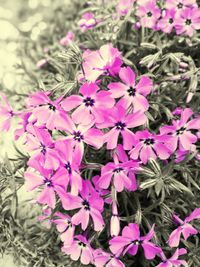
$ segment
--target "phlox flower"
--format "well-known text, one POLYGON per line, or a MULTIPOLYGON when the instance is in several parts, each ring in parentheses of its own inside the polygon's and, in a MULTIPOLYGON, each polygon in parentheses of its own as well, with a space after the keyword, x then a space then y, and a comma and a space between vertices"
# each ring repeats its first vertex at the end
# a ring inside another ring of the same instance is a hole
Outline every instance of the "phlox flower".
POLYGON ((114 98, 121 98, 119 102, 119 104, 126 108, 131 107, 129 106, 133 105, 133 110, 136 111, 144 111, 148 110, 149 106, 146 96, 150 93, 153 87, 152 81, 149 77, 145 76, 141 76, 140 80, 136 85, 136 75, 134 71, 129 67, 122 67, 119 72, 119 76, 122 82, 113 82, 108 85, 108 87, 110 90, 114 98))
POLYGON ((187 7, 193 8, 191 7, 197 7, 197 5, 196 0, 166 0, 165 4, 165 8, 168 9, 175 9, 176 13, 178 13, 178 14, 184 9, 187 7))
POLYGON ((88 241, 83 235, 76 235, 71 245, 69 246, 65 246, 65 244, 62 248, 62 252, 63 252, 71 257, 70 258, 74 261, 77 261, 80 257, 80 262, 84 265, 92 264, 93 262, 93 250, 88 241))
POLYGON ((66 46, 71 43, 74 39, 75 37, 74 33, 72 31, 68 31, 68 32, 65 37, 64 37, 59 41, 60 45, 65 46, 66 46))
POLYGON ((91 12, 87 12, 83 14, 81 19, 79 20, 78 25, 80 28, 82 32, 86 32, 85 31, 90 29, 94 27, 95 25, 96 27, 97 21, 95 18, 94 14, 91 12))
POLYGON ((117 204, 117 203, 113 201, 112 206, 112 214, 110 222, 110 235, 113 236, 118 236, 120 232, 120 222, 118 213, 117 204))
POLYGON ((171 136, 172 140, 171 144, 174 148, 174 151, 178 146, 180 150, 190 150, 193 148, 193 144, 198 141, 197 140, 197 136, 191 132, 193 131, 191 130, 198 130, 200 127, 200 117, 199 117, 192 119, 193 112, 190 108, 186 108, 181 112, 180 119, 178 120, 174 120, 172 121, 172 125, 166 125, 160 128, 160 133, 163 134, 167 134, 171 136))
POLYGON ((108 204, 111 204, 112 203, 112 199, 110 195, 111 191, 108 189, 102 189, 99 185, 99 181, 100 177, 101 176, 97 175, 93 177, 92 178, 92 184, 95 190, 100 196, 101 197, 103 197, 104 198, 104 202, 108 204))
POLYGON ((180 242, 181 233, 186 241, 191 235, 195 235, 199 232, 189 223, 192 221, 196 219, 200 219, 200 208, 196 208, 188 217, 186 217, 184 221, 180 219, 177 215, 173 215, 173 220, 174 218, 175 223, 179 225, 170 235, 168 241, 169 246, 172 247, 178 247, 178 246, 180 242))
POLYGON ((75 202, 76 198, 66 193, 66 189, 68 185, 68 180, 64 171, 62 170, 58 170, 57 172, 53 173, 52 171, 46 170, 41 166, 37 160, 31 162, 31 167, 38 171, 34 172, 28 169, 24 174, 25 180, 25 186, 27 190, 27 191, 31 191, 37 188, 38 188, 42 189, 37 198, 37 202, 41 204, 47 204, 50 208, 54 209, 56 205, 56 194, 58 195, 61 201, 63 207, 66 208, 70 205, 71 208, 76 208, 77 207, 77 203, 75 202))
POLYGON ((157 157, 163 160, 169 158, 173 151, 173 147, 171 147, 170 143, 172 139, 170 136, 166 135, 157 135, 153 133, 151 133, 147 130, 142 130, 144 131, 138 131, 135 135, 135 139, 133 143, 134 148, 130 150, 130 157, 135 160, 139 159, 141 160, 143 164, 147 164, 148 161, 152 158, 152 159, 156 159, 157 157))
POLYGON ((117 74, 123 62, 122 61, 122 57, 120 52, 110 44, 106 44, 106 45, 101 46, 99 50, 95 51, 87 50, 83 53, 83 65, 84 75, 86 80, 91 82, 95 82, 100 75, 107 74, 114 76, 117 74))
POLYGON ((96 231, 100 231, 104 228, 104 223, 102 215, 104 203, 103 199, 99 196, 99 195, 93 188, 90 181, 88 180, 84 180, 83 183, 83 187, 81 191, 80 192, 80 197, 78 197, 79 204, 78 208, 80 208, 78 212, 75 213, 72 217, 72 224, 77 225, 81 224, 81 228, 85 231, 89 223, 90 215, 92 218, 95 232, 96 231))
POLYGON ((14 112, 13 109, 9 103, 6 96, 2 93, 0 95, 1 104, 0 102, 0 131, 8 131, 10 129, 11 123, 12 118, 16 115, 18 115, 18 113, 14 112))
POLYGON ((46 129, 42 128, 40 128, 32 124, 27 125, 27 129, 26 142, 25 142, 27 150, 32 153, 33 151, 33 154, 29 160, 29 163, 36 158, 42 164, 44 168, 51 169, 57 169, 59 166, 59 160, 57 152, 54 148, 55 147, 54 142, 50 134, 46 129))
POLYGON ((104 90, 99 91, 99 87, 94 83, 86 83, 81 86, 80 91, 81 95, 72 95, 63 100, 61 104, 64 110, 69 111, 70 111, 74 109, 76 110, 72 113, 72 118, 75 123, 81 123, 86 125, 92 122, 93 121, 100 123, 104 121, 104 117, 103 115, 105 110, 113 107, 115 103, 114 99, 111 97, 111 93, 107 91, 102 91, 104 90))
POLYGON ((57 217, 51 221, 56 225, 56 227, 60 234, 61 239, 64 243, 64 246, 71 246, 72 242, 73 244, 74 237, 75 227, 72 223, 71 221, 71 217, 69 215, 60 213, 61 212, 56 212, 54 215, 57 217))
POLYGON ((82 179, 79 172, 79 163, 74 152, 72 142, 69 140, 59 140, 55 142, 55 149, 58 153, 59 160, 60 164, 59 165, 59 169, 66 173, 65 174, 70 183, 71 187, 71 194, 76 195, 78 195, 78 193, 82 188, 82 179))
POLYGON ((140 21, 141 25, 148 28, 155 29, 157 21, 160 17, 161 15, 161 11, 158 7, 156 3, 156 1, 152 0, 148 0, 150 1, 143 1, 143 3, 139 1, 138 3, 139 5, 137 9, 136 14, 140 19, 140 21))
POLYGON ((116 105, 107 115, 107 118, 105 122, 97 125, 97 127, 101 129, 106 128, 111 128, 109 132, 107 132, 104 136, 104 142, 107 143, 107 149, 113 149, 117 147, 118 140, 120 135, 122 135, 123 141, 123 146, 125 150, 127 150, 131 149, 133 143, 134 137, 134 133, 130 130, 128 129, 133 128, 143 125, 146 121, 147 120, 146 115, 142 112, 138 111, 133 113, 127 114, 126 109, 120 105, 116 105))
POLYGON ((65 128, 69 125, 69 118, 65 111, 61 109, 59 102, 60 102, 60 99, 55 100, 57 101, 52 101, 47 94, 48 93, 42 92, 37 92, 31 95, 30 95, 27 101, 28 108, 32 108, 32 116, 37 119, 37 123, 44 125, 50 130, 55 130, 53 129, 62 130, 65 128))
POLYGON ((98 267, 125 267, 125 266, 115 255, 106 252, 101 249, 97 249, 93 252, 94 262, 95 266, 98 267))
POLYGON ((187 253, 187 250, 183 248, 179 249, 176 249, 176 250, 172 256, 168 260, 162 251, 160 254, 160 256, 163 262, 157 265, 156 267, 180 267, 182 265, 186 267, 188 267, 188 265, 186 261, 185 260, 181 260, 180 261, 179 256, 181 256, 187 253))
POLYGON ((119 1, 116 8, 117 13, 121 16, 125 16, 130 10, 133 6, 133 3, 136 1, 134 0, 119 0, 119 1))
POLYGON ((118 152, 122 153, 121 154, 119 158, 119 156, 115 154, 113 158, 114 158, 114 162, 110 162, 101 168, 101 176, 99 180, 98 179, 98 184, 101 188, 106 189, 110 186, 111 182, 115 188, 117 192, 122 192, 125 188, 129 191, 135 191, 137 188, 137 184, 134 171, 135 172, 139 167, 139 166, 138 162, 134 162, 133 160, 128 160, 128 158, 122 147, 123 146, 118 145, 118 150, 123 150, 118 152))
POLYGON ((175 17, 176 13, 175 9, 170 9, 172 10, 166 10, 166 11, 160 20, 158 21, 157 25, 157 29, 160 30, 161 30, 166 33, 170 33, 173 29, 175 25, 175 17))
POLYGON ((154 244, 155 243, 150 242, 154 235, 154 224, 148 234, 144 236, 140 236, 140 230, 138 224, 132 223, 131 222, 128 226, 124 227, 123 231, 122 232, 122 236, 118 236, 113 238, 109 241, 110 249, 114 255, 119 255, 123 253, 124 256, 127 252, 132 256, 136 255, 140 246, 144 249, 145 258, 150 260, 155 258, 155 256, 161 252, 161 249, 154 244))
POLYGON ((97 149, 101 148, 103 144, 103 134, 99 129, 93 128, 93 126, 94 122, 91 123, 87 125, 83 125, 79 124, 80 125, 75 125, 73 121, 70 118, 70 126, 66 127, 66 129, 65 129, 69 136, 65 137, 65 140, 72 140, 72 146, 74 147, 74 151, 77 163, 80 163, 82 159, 84 152, 84 143, 85 143, 94 147, 97 149))
POLYGON ((177 17, 175 23, 176 33, 179 34, 183 34, 187 35, 191 37, 193 34, 195 30, 199 30, 200 28, 200 10, 197 8, 190 8, 188 7, 181 11, 180 16, 181 17, 177 17))

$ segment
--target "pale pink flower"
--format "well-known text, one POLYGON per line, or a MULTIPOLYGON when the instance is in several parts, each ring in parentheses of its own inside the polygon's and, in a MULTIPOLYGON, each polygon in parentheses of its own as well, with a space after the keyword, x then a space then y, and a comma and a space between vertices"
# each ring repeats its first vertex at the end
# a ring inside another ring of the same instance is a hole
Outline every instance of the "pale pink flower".
POLYGON ((170 33, 173 29, 175 25, 175 19, 176 11, 173 9, 169 10, 166 10, 166 11, 162 17, 158 22, 157 25, 157 29, 160 30, 161 30, 166 33, 170 33))
POLYGON ((1 121, 2 121, 0 125, 0 131, 8 131, 10 129, 11 123, 12 118, 16 115, 18 114, 14 112, 13 109, 9 103, 6 96, 2 93, 0 95, 1 102, 0 107, 0 113, 1 121))
POLYGON ((74 39, 75 37, 74 33, 72 31, 68 31, 68 32, 65 37, 64 37, 59 41, 60 45, 65 46, 69 45, 74 39))
POLYGON ((122 67, 119 72, 119 76, 122 82, 113 82, 108 85, 108 87, 110 90, 114 98, 121 98, 119 102, 119 104, 126 108, 130 107, 130 105, 134 105, 133 106, 134 111, 146 111, 149 107, 148 101, 147 101, 146 97, 151 91, 153 87, 152 81, 149 77, 145 76, 141 76, 140 80, 136 85, 136 75, 134 71, 129 67, 122 67))
POLYGON ((131 9, 133 6, 133 2, 134 4, 135 0, 119 0, 119 1, 116 8, 117 13, 121 16, 125 16, 131 9))
POLYGON ((81 19, 79 20, 78 25, 83 33, 84 31, 85 33, 85 31, 95 27, 97 23, 97 19, 96 21, 94 14, 91 12, 87 12, 83 14, 81 19))
POLYGON ((118 236, 120 232, 120 222, 118 212, 117 204, 118 203, 114 202, 112 204, 112 214, 110 222, 110 235, 113 236, 118 236))
POLYGON ((111 93, 107 91, 101 90, 99 92, 99 88, 96 84, 92 83, 86 83, 81 86, 80 91, 81 95, 72 95, 63 100, 61 104, 64 110, 69 111, 70 111, 74 109, 76 110, 72 113, 72 118, 75 123, 81 123, 86 125, 92 122, 93 121, 100 123, 104 121, 104 114, 105 110, 112 108, 114 106, 115 102, 111 96, 111 93))
POLYGON ((175 9, 178 14, 184 9, 187 7, 193 8, 191 7, 197 7, 197 5, 196 0, 166 0, 165 4, 165 8, 168 9, 175 9))

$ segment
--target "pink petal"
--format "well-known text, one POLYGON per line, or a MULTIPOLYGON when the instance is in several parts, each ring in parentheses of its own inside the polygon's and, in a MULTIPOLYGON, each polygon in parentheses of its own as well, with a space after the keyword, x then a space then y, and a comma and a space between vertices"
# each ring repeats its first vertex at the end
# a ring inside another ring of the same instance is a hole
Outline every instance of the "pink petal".
POLYGON ((134 112, 139 111, 143 111, 143 112, 148 110, 149 106, 149 104, 146 98, 142 95, 136 93, 136 95, 134 96, 132 101, 134 109, 134 112))
POLYGON ((200 208, 196 208, 187 218, 186 216, 185 222, 189 222, 196 219, 200 219, 200 208))
POLYGON ((90 213, 93 220, 94 226, 94 230, 97 231, 101 231, 104 227, 104 222, 101 214, 98 210, 91 208, 91 212, 90 213))
POLYGON ((142 76, 139 82, 136 86, 136 90, 141 94, 145 96, 147 96, 151 91, 153 87, 153 85, 152 81, 149 77, 145 76, 142 76))
POLYGON ((109 132, 104 135, 104 140, 107 144, 107 149, 113 149, 117 147, 117 144, 119 135, 119 131, 113 128, 113 129, 109 131, 109 132))
POLYGON ((73 215, 72 219, 72 223, 75 225, 77 225, 81 224, 81 228, 84 230, 86 230, 87 227, 89 222, 89 214, 90 214, 88 210, 86 210, 83 208, 81 208, 75 215, 73 215))
POLYGON ((47 204, 50 208, 54 209, 55 207, 56 201, 54 189, 51 187, 45 186, 45 187, 42 192, 41 192, 37 198, 37 202, 41 203, 42 204, 47 204))
POLYGON ((135 139, 135 137, 134 133, 127 129, 126 129, 122 131, 121 132, 121 133, 123 137, 123 147, 125 150, 129 150, 133 147, 133 143, 135 139))
POLYGON ((156 255, 160 253, 161 252, 161 248, 157 247, 156 245, 150 242, 144 242, 143 241, 142 246, 144 250, 145 258, 149 260, 154 259, 156 255))
POLYGON ((108 89, 109 87, 111 94, 112 92, 112 97, 116 98, 120 98, 121 97, 125 94, 128 89, 128 87, 122 83, 118 82, 112 82, 114 83, 110 83, 108 86, 108 89))
POLYGON ((38 187, 39 186, 43 184, 44 184, 44 179, 40 176, 35 173, 33 173, 26 171, 24 174, 25 182, 25 186, 27 190, 27 191, 31 191, 38 187))
POLYGON ((179 227, 173 231, 170 235, 168 241, 169 246, 172 247, 178 247, 180 241, 180 237, 182 232, 181 227, 179 227))
POLYGON ((189 236, 198 234, 198 232, 193 226, 189 224, 185 224, 183 229, 182 232, 183 235, 185 240, 186 240, 190 237, 189 236))
POLYGON ((132 86, 133 88, 135 85, 135 83, 136 75, 130 67, 124 67, 120 69, 119 76, 122 81, 127 85, 130 87, 132 86))
POLYGON ((129 225, 125 227, 124 228, 122 232, 122 236, 128 238, 132 240, 132 241, 139 240, 140 236, 140 232, 139 225, 135 223, 129 223, 129 225))
POLYGON ((61 105, 62 107, 65 111, 69 111, 73 109, 82 104, 83 100, 81 96, 77 95, 72 95, 68 97, 61 102, 61 105))
POLYGON ((94 96, 99 89, 99 87, 94 83, 86 83, 82 85, 79 92, 83 95, 87 97, 88 96, 94 96))
POLYGON ((197 142, 197 137, 191 133, 187 131, 186 131, 181 135, 180 134, 179 139, 181 144, 185 150, 189 150, 191 149, 191 145, 196 142, 197 142))
POLYGON ((93 129, 89 129, 84 135, 84 139, 86 143, 93 146, 98 149, 100 149, 103 145, 103 137, 104 135, 100 130, 92 128, 93 129))

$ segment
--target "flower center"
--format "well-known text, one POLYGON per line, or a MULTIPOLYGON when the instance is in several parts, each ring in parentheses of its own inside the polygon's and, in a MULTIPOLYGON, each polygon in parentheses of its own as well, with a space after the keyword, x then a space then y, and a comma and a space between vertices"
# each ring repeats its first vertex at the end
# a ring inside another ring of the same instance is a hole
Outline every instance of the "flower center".
POLYGON ((192 20, 191 19, 187 19, 185 22, 186 25, 191 25, 192 24, 192 20))
POLYGON ((131 242, 133 245, 140 245, 141 243, 141 241, 139 240, 135 240, 131 242))
POLYGON ((131 96, 135 96, 136 91, 135 88, 130 87, 127 91, 130 97, 131 96))
POLYGON ((170 25, 171 23, 172 25, 174 21, 171 17, 169 20, 170 25))
POLYGON ((74 137, 74 140, 80 142, 84 139, 83 136, 80 131, 75 132, 73 133, 74 137))
POLYGON ((41 152, 44 156, 46 153, 46 148, 42 143, 41 145, 41 152))
POLYGON ((85 210, 90 210, 90 207, 88 201, 84 200, 82 203, 83 206, 85 210))
POLYGON ((89 97, 86 98, 82 101, 84 102, 86 107, 88 107, 91 106, 89 107, 94 106, 95 101, 93 101, 95 100, 89 97))
POLYGON ((179 9, 183 8, 183 4, 182 3, 178 3, 177 8, 179 9))
POLYGON ((86 246, 86 244, 80 241, 78 241, 78 245, 83 248, 87 247, 86 246))
POLYGON ((49 187, 53 187, 53 185, 52 181, 46 178, 45 177, 44 183, 49 187))
POLYGON ((124 130, 124 129, 126 126, 126 124, 122 122, 117 122, 115 125, 117 130, 124 130))
POLYGON ((151 11, 150 10, 147 14, 148 17, 152 17, 152 15, 153 15, 151 11))
POLYGON ((155 142, 153 138, 147 138, 144 142, 144 144, 149 145, 153 145, 155 142))
POLYGON ((180 135, 183 134, 186 129, 185 127, 182 127, 176 131, 176 135, 180 135))
POLYGON ((123 168, 119 167, 113 170, 114 174, 116 171, 116 173, 120 173, 122 170, 123 172, 123 168))
POLYGON ((68 162, 65 166, 65 167, 70 175, 72 172, 70 163, 68 162))
POLYGON ((57 108, 53 105, 49 103, 48 106, 49 109, 53 111, 57 110, 55 109, 57 108))

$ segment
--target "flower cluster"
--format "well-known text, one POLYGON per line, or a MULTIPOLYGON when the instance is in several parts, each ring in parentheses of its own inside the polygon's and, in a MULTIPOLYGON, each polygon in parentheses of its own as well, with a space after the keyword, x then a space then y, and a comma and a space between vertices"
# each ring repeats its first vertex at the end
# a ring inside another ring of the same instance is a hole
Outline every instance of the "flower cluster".
MULTIPOLYGON (((167 161, 173 160, 179 154, 184 155, 181 160, 191 152, 195 154, 196 144, 199 138, 200 118, 190 108, 180 109, 172 121, 170 125, 164 125, 155 133, 148 128, 147 110, 150 108, 148 99, 153 92, 153 80, 147 75, 138 76, 129 66, 125 66, 120 51, 111 44, 106 44, 96 51, 86 50, 83 55, 82 75, 80 82, 79 92, 66 97, 62 96, 56 99, 50 92, 39 91, 30 95, 26 101, 26 110, 19 112, 14 112, 4 96, 2 96, 3 103, 0 109, 0 113, 3 118, 2 129, 9 130, 10 121, 15 115, 20 118, 20 128, 15 131, 15 138, 25 137, 24 144, 30 156, 25 174, 25 185, 28 191, 37 190, 36 202, 52 210, 43 218, 53 217, 50 222, 55 224, 60 234, 63 245, 62 251, 68 255, 74 260, 80 259, 81 263, 86 265, 91 263, 98 267, 125 266, 120 258, 126 254, 135 256, 142 247, 146 259, 151 260, 159 256, 163 262, 158 267, 187 265, 185 261, 177 258, 186 253, 185 249, 177 249, 172 257, 167 260, 161 248, 152 241, 155 235, 154 224, 147 234, 145 229, 140 229, 140 225, 136 223, 130 223, 121 230, 120 217, 118 213, 119 204, 117 200, 117 195, 126 191, 133 192, 139 190, 137 179, 137 172, 152 159, 167 161), (98 150, 105 148, 109 154, 109 159, 103 164, 96 164, 97 175, 90 177, 86 171, 93 168, 95 163, 87 162, 85 158, 89 147, 98 150), (110 215, 109 223, 110 227, 109 234, 112 238, 109 242, 110 253, 99 248, 94 248, 92 244, 94 239, 107 227, 108 211, 110 215)), ((199 233, 190 223, 193 219, 200 219, 200 209, 196 208, 183 222, 177 215, 172 216, 179 227, 173 231, 169 237, 168 243, 170 247, 178 247, 182 233, 185 240, 191 235, 199 233)), ((171 1, 167 1, 168 6, 171 1)))

